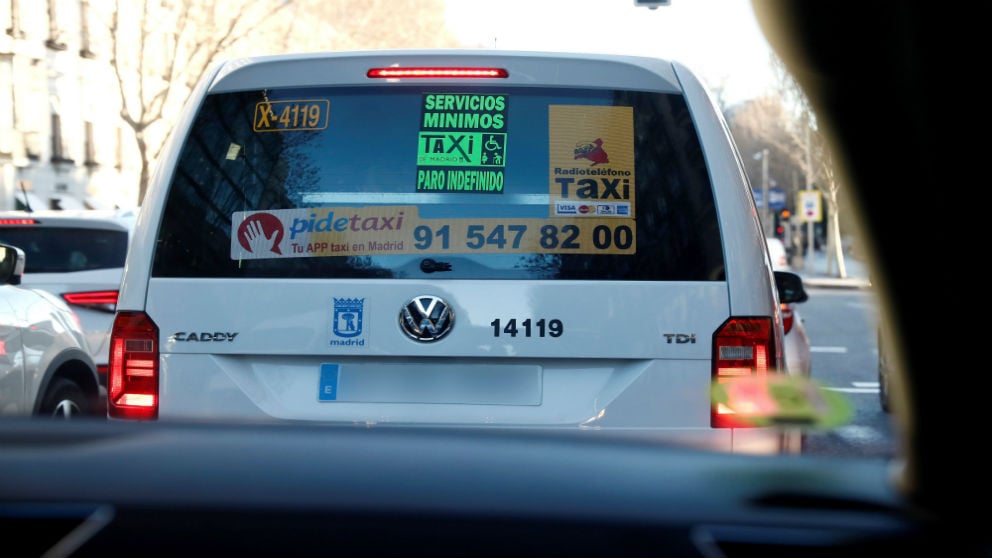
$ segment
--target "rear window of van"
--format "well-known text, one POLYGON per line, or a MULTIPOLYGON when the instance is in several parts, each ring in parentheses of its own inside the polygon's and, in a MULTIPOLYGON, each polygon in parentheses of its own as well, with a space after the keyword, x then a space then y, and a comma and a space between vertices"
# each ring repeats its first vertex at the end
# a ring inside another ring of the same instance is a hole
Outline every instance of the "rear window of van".
POLYGON ((274 89, 209 95, 204 101, 186 138, 171 181, 154 257, 153 276, 203 278, 382 278, 691 281, 723 280, 723 252, 711 185, 690 112, 680 94, 564 88, 405 86, 274 89))

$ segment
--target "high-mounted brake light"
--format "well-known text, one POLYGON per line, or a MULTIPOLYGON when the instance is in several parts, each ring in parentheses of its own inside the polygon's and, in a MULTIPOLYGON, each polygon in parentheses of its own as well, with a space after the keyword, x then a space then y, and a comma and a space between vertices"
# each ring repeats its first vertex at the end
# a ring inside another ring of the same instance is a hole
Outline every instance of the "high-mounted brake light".
POLYGON ((31 225, 38 224, 37 220, 29 218, 4 218, 0 220, 0 225, 31 225))
POLYGON ((80 306, 111 312, 115 311, 119 293, 115 290, 108 290, 106 291, 97 291, 64 293, 61 295, 64 300, 70 304, 80 306))
POLYGON ((372 78, 508 78, 507 70, 500 68, 462 68, 440 67, 419 67, 417 68, 375 68, 368 70, 367 77, 372 78))
MULTIPOLYGON (((714 334, 713 339, 712 378, 717 383, 731 381, 736 378, 762 377, 770 373, 776 373, 778 367, 772 317, 731 317, 714 334)), ((711 426, 717 428, 749 427, 753 425, 722 403, 713 401, 711 411, 711 426)))
POLYGON ((139 312, 118 312, 111 332, 108 384, 108 413, 111 418, 128 419, 157 419, 158 412, 159 378, 158 328, 146 314, 139 312))

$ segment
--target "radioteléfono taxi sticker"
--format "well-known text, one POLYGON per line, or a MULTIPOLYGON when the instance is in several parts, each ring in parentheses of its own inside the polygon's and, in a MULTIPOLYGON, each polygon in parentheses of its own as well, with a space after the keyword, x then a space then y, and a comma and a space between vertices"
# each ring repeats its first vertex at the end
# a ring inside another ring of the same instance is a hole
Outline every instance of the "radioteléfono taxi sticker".
POLYGON ((262 211, 237 212, 232 215, 231 258, 235 260, 298 257, 361 256, 400 254, 516 253, 562 254, 636 254, 636 224, 633 219, 589 218, 573 219, 467 218, 425 219, 420 217, 417 205, 387 205, 382 206, 308 208, 262 211))
POLYGON ((549 110, 549 183, 550 215, 554 217, 598 217, 633 218, 635 214, 635 192, 633 108, 624 106, 550 105, 549 110))

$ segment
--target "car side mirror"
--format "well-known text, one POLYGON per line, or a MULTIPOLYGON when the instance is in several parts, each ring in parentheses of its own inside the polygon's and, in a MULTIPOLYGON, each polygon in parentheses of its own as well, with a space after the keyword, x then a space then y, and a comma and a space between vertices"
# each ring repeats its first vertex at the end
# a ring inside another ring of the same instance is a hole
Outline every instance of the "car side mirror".
POLYGON ((19 248, 4 244, 0 244, 0 284, 20 285, 25 263, 25 253, 19 248))
POLYGON ((776 270, 774 273, 779 299, 781 303, 800 303, 808 300, 808 295, 804 288, 801 276, 793 272, 776 270))

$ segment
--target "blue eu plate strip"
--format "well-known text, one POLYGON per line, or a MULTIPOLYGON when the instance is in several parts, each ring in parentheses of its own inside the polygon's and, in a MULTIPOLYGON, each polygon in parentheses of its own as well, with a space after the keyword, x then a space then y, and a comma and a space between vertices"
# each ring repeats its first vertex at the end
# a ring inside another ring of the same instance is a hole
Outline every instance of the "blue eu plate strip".
POLYGON ((318 397, 319 401, 334 401, 337 399, 339 368, 339 364, 334 364, 325 363, 321 365, 320 373, 319 392, 318 397))

